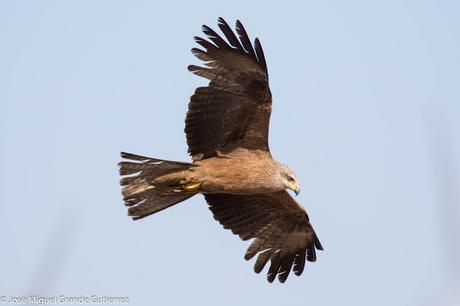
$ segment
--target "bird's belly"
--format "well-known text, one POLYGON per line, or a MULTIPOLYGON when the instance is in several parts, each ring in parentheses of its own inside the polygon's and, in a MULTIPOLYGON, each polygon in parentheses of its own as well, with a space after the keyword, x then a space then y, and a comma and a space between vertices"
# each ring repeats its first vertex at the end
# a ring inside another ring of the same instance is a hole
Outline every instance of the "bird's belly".
POLYGON ((249 166, 242 161, 229 158, 220 158, 217 160, 210 160, 197 169, 197 174, 200 178, 201 184, 200 191, 204 193, 219 193, 242 194, 253 194, 278 191, 283 189, 276 186, 273 182, 272 178, 264 168, 259 166, 249 166))

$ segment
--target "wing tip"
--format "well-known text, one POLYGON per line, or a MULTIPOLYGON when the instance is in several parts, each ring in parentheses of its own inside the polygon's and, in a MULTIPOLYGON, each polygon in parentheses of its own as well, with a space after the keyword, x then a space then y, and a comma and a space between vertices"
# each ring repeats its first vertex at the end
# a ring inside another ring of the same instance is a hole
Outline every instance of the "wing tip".
POLYGON ((200 68, 199 66, 193 65, 188 65, 187 67, 188 71, 193 72, 195 72, 199 70, 200 68))
POLYGON ((324 249, 319 239, 314 230, 313 229, 314 239, 314 247, 319 250, 324 251, 324 249))
POLYGON ((268 70, 259 38, 256 38, 254 44, 252 44, 242 22, 238 19, 236 20, 235 29, 239 37, 235 36, 234 31, 230 27, 223 17, 218 17, 217 23, 227 39, 227 41, 218 34, 210 27, 204 24, 200 28, 210 41, 197 36, 194 37, 195 42, 204 47, 207 51, 219 49, 226 50, 237 50, 253 59, 268 76, 268 70))

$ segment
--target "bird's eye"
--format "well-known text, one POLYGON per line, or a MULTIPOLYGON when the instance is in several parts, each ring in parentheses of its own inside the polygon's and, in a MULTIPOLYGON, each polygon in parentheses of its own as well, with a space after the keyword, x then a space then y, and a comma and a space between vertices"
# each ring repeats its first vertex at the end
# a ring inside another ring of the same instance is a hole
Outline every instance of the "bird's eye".
POLYGON ((288 180, 292 182, 295 181, 294 178, 289 176, 288 179, 288 180))

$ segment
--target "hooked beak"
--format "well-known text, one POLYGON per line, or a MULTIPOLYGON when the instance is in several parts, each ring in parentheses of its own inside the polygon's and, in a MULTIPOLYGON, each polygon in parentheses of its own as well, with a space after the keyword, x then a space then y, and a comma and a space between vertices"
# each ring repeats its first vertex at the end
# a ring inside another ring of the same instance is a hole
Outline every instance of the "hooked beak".
POLYGON ((298 184, 294 183, 290 183, 289 186, 289 187, 293 192, 294 190, 296 197, 300 192, 300 186, 298 184))
POLYGON ((292 191, 294 191, 296 196, 298 196, 298 195, 300 192, 300 187, 299 186, 295 186, 297 187, 292 191))

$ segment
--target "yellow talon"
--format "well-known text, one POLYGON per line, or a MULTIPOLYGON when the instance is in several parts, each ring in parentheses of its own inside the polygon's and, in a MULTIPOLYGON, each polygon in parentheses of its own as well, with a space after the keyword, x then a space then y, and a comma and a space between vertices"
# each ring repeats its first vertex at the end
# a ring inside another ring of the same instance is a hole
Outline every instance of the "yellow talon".
POLYGON ((185 191, 189 191, 189 192, 198 190, 201 184, 202 183, 190 183, 185 185, 184 184, 183 188, 185 191))

